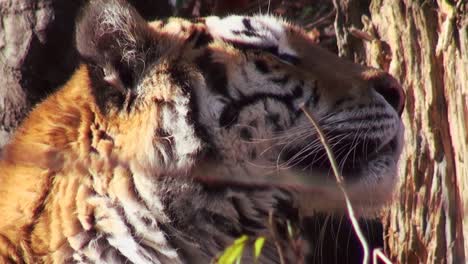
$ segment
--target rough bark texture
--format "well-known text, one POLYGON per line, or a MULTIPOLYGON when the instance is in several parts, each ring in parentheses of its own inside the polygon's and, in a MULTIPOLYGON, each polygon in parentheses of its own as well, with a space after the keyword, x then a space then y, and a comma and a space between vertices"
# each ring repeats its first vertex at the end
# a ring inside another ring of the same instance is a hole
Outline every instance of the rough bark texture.
POLYGON ((29 108, 36 103, 54 88, 64 82, 74 68, 76 60, 73 50, 72 37, 73 20, 78 7, 83 1, 25 0, 0 0, 0 95, 0 143, 0 147, 5 144, 10 134, 26 114, 29 108))
POLYGON ((403 117, 406 128, 406 145, 401 162, 399 192, 394 204, 386 214, 384 218, 386 253, 394 261, 400 263, 466 263, 468 254, 468 160, 468 5, 464 0, 452 1, 416 1, 372 0, 369 7, 358 11, 349 9, 357 0, 334 1, 340 7, 337 21, 339 46, 340 53, 349 57, 388 71, 401 81, 407 93, 406 107, 403 117), (354 43, 359 38, 362 44, 348 45, 351 39, 354 43), (364 22, 360 26, 352 21, 364 22), (368 15, 361 20, 362 13, 368 15))

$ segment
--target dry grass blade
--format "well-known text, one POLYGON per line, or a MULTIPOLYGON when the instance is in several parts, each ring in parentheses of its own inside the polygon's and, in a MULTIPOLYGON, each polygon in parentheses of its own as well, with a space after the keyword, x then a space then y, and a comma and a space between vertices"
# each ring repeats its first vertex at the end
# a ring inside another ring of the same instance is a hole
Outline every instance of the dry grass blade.
POLYGON ((286 264, 281 246, 278 240, 277 235, 276 225, 274 221, 273 212, 273 210, 270 210, 269 213, 269 219, 268 217, 269 223, 270 233, 272 234, 274 241, 280 260, 280 264, 286 264))
POLYGON ((357 235, 363 248, 364 253, 363 262, 365 264, 369 263, 369 247, 367 242, 364 236, 357 220, 348 194, 345 188, 344 184, 344 180, 339 172, 337 163, 333 153, 323 132, 321 128, 318 123, 313 116, 304 106, 304 103, 299 106, 313 125, 316 130, 320 140, 325 149, 338 185, 344 196, 349 216, 353 226, 353 228, 357 235))
POLYGON ((378 259, 382 260, 385 264, 392 264, 391 260, 384 254, 380 248, 377 248, 373 250, 373 262, 374 264, 378 263, 378 259))

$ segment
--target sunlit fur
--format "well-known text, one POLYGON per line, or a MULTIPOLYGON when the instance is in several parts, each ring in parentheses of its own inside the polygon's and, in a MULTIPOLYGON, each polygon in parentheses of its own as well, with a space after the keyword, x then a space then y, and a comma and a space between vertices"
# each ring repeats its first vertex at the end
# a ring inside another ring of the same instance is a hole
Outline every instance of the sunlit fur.
MULTIPOLYGON (((341 165, 352 156, 360 167, 347 184, 352 200, 361 216, 374 213, 391 198, 401 144, 402 128, 398 113, 374 87, 377 82, 398 86, 391 77, 380 71, 363 67, 343 60, 315 46, 300 28, 272 16, 207 18, 192 22, 177 18, 147 23, 126 2, 114 1, 91 1, 78 20, 76 46, 84 62, 66 84, 33 109, 2 153, 0 164, 0 263, 61 263, 73 261, 83 263, 208 263, 241 234, 269 236, 268 213, 273 212, 283 231, 288 218, 299 226, 299 217, 317 212, 344 213, 343 201, 328 172, 316 169, 314 160, 323 162, 323 150, 311 125, 298 106, 304 102, 329 135, 341 165), (391 141, 395 142, 393 148, 377 152, 391 141), (364 154, 356 150, 358 143, 364 146, 364 154), (311 162, 306 166, 298 165, 307 159, 311 162)), ((260 259, 261 263, 279 263, 278 251, 272 239, 268 239, 260 259)), ((279 242, 289 263, 294 262, 295 254, 283 235, 279 242)), ((245 263, 253 262, 251 251, 246 252, 245 263)), ((345 179, 352 176, 343 171, 345 179)))

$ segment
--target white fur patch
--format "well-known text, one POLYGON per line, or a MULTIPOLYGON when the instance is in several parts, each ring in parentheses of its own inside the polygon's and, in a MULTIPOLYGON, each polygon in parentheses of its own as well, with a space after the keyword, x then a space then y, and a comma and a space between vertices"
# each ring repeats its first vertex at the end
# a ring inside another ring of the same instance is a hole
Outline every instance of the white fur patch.
POLYGON ((206 19, 206 24, 213 36, 224 40, 230 42, 248 45, 257 46, 260 48, 269 48, 273 47, 277 49, 279 54, 286 54, 292 56, 297 56, 297 52, 292 48, 288 42, 288 38, 285 32, 285 28, 287 24, 283 19, 268 15, 259 15, 251 17, 233 15, 222 19, 215 17, 210 17, 206 19))

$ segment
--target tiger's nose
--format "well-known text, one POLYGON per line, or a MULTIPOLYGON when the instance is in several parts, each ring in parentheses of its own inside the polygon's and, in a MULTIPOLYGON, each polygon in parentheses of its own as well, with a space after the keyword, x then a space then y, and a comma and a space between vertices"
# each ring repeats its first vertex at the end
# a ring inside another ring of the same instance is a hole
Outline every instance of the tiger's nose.
POLYGON ((395 109, 400 116, 401 116, 405 103, 405 93, 403 89, 397 80, 389 74, 384 72, 380 72, 372 76, 367 80, 371 82, 372 87, 380 94, 384 97, 387 102, 395 109))

